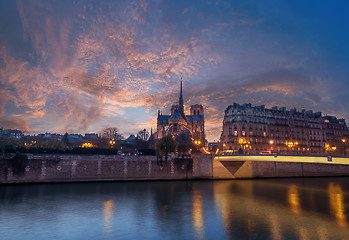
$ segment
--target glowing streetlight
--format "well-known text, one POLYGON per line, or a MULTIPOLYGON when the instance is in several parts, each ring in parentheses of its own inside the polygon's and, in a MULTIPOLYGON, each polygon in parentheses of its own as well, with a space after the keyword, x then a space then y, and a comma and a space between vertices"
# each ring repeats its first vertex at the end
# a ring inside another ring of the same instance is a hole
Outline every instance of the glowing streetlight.
POLYGON ((346 155, 346 146, 345 142, 346 144, 346 139, 342 139, 342 141, 344 145, 344 155, 346 155))
POLYGON ((83 148, 92 148, 93 146, 93 144, 88 142, 84 143, 80 146, 83 148))

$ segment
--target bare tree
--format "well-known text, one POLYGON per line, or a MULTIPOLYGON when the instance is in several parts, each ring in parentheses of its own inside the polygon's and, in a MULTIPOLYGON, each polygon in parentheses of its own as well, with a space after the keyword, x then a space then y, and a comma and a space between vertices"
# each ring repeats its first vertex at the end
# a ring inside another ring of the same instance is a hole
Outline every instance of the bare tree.
POLYGON ((122 140, 124 138, 120 133, 119 135, 119 131, 118 128, 114 127, 110 127, 112 128, 106 128, 101 131, 100 136, 103 138, 119 140, 122 140))
POLYGON ((147 141, 148 140, 150 136, 149 131, 148 131, 145 129, 141 130, 137 133, 137 138, 138 138, 143 141, 147 141))

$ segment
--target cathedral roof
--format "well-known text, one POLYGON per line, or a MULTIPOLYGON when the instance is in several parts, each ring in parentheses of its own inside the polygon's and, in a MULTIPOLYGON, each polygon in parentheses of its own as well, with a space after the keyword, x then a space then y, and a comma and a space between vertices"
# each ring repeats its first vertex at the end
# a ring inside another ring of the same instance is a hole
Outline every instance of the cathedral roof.
POLYGON ((159 115, 158 118, 158 124, 168 124, 168 121, 171 116, 169 115, 159 115))
POLYGON ((172 115, 171 115, 170 119, 184 119, 177 109, 176 109, 172 115))
MULTIPOLYGON (((171 115, 159 115, 158 118, 158 124, 163 124, 167 125, 169 123, 169 119, 182 119, 182 117, 178 111, 174 111, 178 113, 175 114, 175 113, 171 115)), ((203 117, 202 115, 186 115, 186 122, 191 124, 195 122, 202 122, 204 118, 203 117)))

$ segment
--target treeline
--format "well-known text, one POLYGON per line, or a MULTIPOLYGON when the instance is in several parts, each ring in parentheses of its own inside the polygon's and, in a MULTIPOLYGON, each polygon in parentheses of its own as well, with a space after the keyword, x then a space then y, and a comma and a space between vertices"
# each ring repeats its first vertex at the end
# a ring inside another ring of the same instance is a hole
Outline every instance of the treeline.
POLYGON ((155 150, 150 148, 148 142, 137 138, 131 142, 127 142, 123 140, 114 140, 103 138, 90 139, 86 141, 74 143, 68 143, 65 139, 61 140, 47 139, 40 137, 34 137, 27 139, 16 140, 6 136, 0 136, 0 148, 2 153, 14 153, 18 152, 22 153, 53 154, 101 154, 105 155, 128 154, 137 154, 139 153, 143 155, 155 155, 155 150))

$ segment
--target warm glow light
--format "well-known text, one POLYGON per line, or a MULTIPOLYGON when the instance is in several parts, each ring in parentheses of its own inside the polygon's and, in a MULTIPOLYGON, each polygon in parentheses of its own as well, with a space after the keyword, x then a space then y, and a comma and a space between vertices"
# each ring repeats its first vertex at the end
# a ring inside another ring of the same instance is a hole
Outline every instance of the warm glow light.
POLYGON ((274 142, 275 141, 271 140, 270 139, 269 144, 273 144, 274 142))
POLYGON ((86 142, 88 143, 84 143, 80 146, 83 148, 89 148, 94 147, 93 144, 86 142))
POLYGON ((203 228, 204 224, 203 219, 203 208, 202 197, 200 193, 196 192, 193 196, 193 202, 192 215, 193 223, 198 240, 203 238, 203 228))
POLYGON ((335 216, 336 218, 337 224, 341 227, 346 227, 347 224, 346 219, 345 211, 344 198, 343 190, 339 184, 330 183, 328 191, 329 195, 330 208, 331 214, 335 216))
POLYGON ((288 192, 288 202, 290 206, 292 212, 298 215, 301 213, 300 203, 298 190, 296 185, 292 184, 289 189, 288 192))
POLYGON ((332 148, 332 150, 336 150, 337 149, 334 145, 332 148))
POLYGON ((112 231, 112 223, 113 213, 114 201, 112 200, 108 200, 103 203, 103 207, 104 223, 104 227, 106 232, 109 233, 112 231))
POLYGON ((203 152, 205 152, 207 154, 212 154, 208 151, 203 147, 202 148, 203 152))
POLYGON ((345 143, 346 141, 346 139, 342 139, 342 142, 345 143))
POLYGON ((217 147, 215 154, 217 155, 219 151, 219 149, 217 147))

